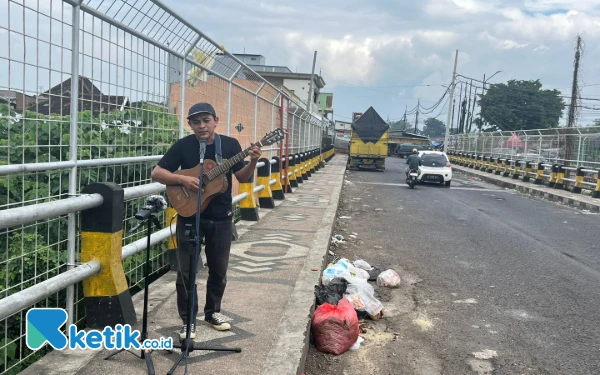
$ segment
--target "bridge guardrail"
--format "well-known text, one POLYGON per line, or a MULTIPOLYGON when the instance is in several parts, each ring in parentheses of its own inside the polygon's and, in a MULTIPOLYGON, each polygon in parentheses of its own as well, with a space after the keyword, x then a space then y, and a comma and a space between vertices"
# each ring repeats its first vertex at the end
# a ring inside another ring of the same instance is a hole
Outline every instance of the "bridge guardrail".
MULTIPOLYGON (((82 239, 82 263, 74 268, 28 288, 10 295, 0 300, 0 321, 53 294, 57 293, 71 285, 95 277, 110 268, 117 273, 107 276, 115 285, 107 287, 107 277, 90 282, 89 286, 84 288, 84 297, 91 298, 111 297, 102 301, 88 305, 88 327, 103 327, 116 324, 135 324, 135 313, 131 317, 131 296, 118 296, 129 289, 123 289, 125 277, 123 268, 115 270, 114 260, 117 255, 121 261, 146 249, 147 241, 143 238, 121 248, 121 239, 108 241, 106 235, 115 235, 122 227, 122 208, 126 196, 132 198, 146 195, 143 191, 150 189, 154 192, 160 184, 148 184, 149 187, 122 188, 113 183, 96 183, 87 187, 82 196, 31 206, 0 211, 3 228, 13 225, 20 225, 38 220, 44 208, 51 208, 49 212, 62 214, 78 212, 82 213, 82 228, 86 229, 86 221, 93 230, 99 225, 104 231, 95 231, 105 235, 101 238, 91 233, 89 239, 82 239), (116 316, 123 316, 122 322, 106 312, 119 308, 119 304, 121 310, 116 316), (118 218, 107 226, 102 223, 101 217, 118 218), (36 215, 23 215, 24 209, 35 208, 36 215), (106 232, 107 227, 113 227, 113 232, 106 232), (111 195, 106 193, 107 189, 116 194, 111 195), (93 190, 100 189, 102 194, 93 190), (106 205, 111 205, 107 212, 106 205), (108 249, 105 244, 112 244, 108 249), (107 288, 111 290, 106 296, 107 288), (86 256, 92 259, 85 260, 86 256)), ((275 204, 262 206, 260 202, 268 202, 274 199, 285 199, 283 188, 292 173, 280 174, 279 158, 269 159, 264 158, 257 163, 259 180, 265 182, 256 186, 253 178, 248 182, 241 184, 241 193, 233 197, 233 204, 240 204, 241 208, 252 210, 257 215, 243 215, 244 220, 259 221, 258 208, 275 208, 275 204), (259 193, 259 204, 254 197, 255 193, 259 193)), ((330 160, 334 155, 335 150, 330 146, 323 151, 315 150, 294 155, 294 159, 300 159, 303 175, 316 172, 323 167, 322 162, 330 160)), ((176 223, 151 234, 151 246, 170 238, 175 231, 176 223)))
POLYGON ((556 189, 569 191, 577 194, 581 194, 586 190, 590 191, 590 196, 594 198, 600 198, 600 170, 591 169, 582 166, 578 167, 567 166, 557 163, 533 162, 528 160, 487 156, 449 150, 447 153, 452 163, 462 166, 495 174, 514 179, 520 179, 525 182, 531 182, 533 176, 533 184, 547 186, 556 189), (568 176, 568 172, 574 173, 574 177, 568 176), (535 174, 533 171, 535 166, 535 174))

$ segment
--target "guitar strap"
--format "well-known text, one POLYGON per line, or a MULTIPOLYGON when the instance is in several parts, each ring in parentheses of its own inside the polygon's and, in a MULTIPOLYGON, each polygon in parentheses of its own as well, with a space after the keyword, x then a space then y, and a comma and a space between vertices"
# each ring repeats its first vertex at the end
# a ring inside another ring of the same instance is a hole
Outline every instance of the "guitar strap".
POLYGON ((216 134, 215 132, 215 151, 216 161, 218 165, 221 165, 222 163, 222 159, 221 140, 219 134, 216 134))

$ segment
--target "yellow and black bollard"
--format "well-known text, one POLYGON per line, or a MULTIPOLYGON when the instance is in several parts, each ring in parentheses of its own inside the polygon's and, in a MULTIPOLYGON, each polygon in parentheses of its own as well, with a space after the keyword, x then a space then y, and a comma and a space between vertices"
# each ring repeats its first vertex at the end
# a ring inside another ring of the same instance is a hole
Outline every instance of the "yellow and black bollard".
MULTIPOLYGON (((252 174, 247 182, 239 183, 239 194, 247 193, 247 197, 240 201, 239 205, 240 209, 241 219, 249 221, 259 221, 258 207, 256 203, 255 195, 254 190, 255 185, 254 180, 254 174, 252 174)), ((248 160, 244 163, 248 165, 248 160)))
POLYGON ((281 169, 281 162, 280 158, 275 156, 271 158, 275 160, 275 163, 271 165, 271 179, 276 181, 271 187, 273 199, 280 200, 284 200, 285 198, 284 185, 287 181, 287 175, 284 180, 281 169))
MULTIPOLYGON (((176 232, 174 229, 173 235, 168 237, 168 251, 171 271, 176 271, 178 266, 177 257, 177 247, 178 249, 176 232)), ((177 217, 176 210, 171 207, 167 207, 165 214, 165 228, 169 228, 173 225, 177 223, 177 217)))
POLYGON ((257 168, 257 186, 263 185, 265 187, 260 191, 258 192, 259 206, 263 208, 268 208, 270 209, 275 208, 270 182, 271 178, 271 164, 269 159, 265 158, 262 158, 258 161, 264 163, 264 166, 257 168))
POLYGON ((574 186, 572 192, 578 194, 582 193, 582 189, 585 176, 585 174, 582 169, 584 168, 582 167, 578 167, 576 173, 576 177, 574 186))
POLYGON ((124 205, 124 190, 119 185, 112 183, 95 183, 87 186, 82 190, 82 194, 99 194, 104 198, 101 206, 86 210, 81 212, 81 262, 85 263, 96 259, 101 265, 101 271, 97 274, 83 280, 83 288, 86 312, 87 328, 104 328, 109 326, 114 328, 117 324, 128 324, 133 325, 138 322, 122 264, 122 248, 124 205))

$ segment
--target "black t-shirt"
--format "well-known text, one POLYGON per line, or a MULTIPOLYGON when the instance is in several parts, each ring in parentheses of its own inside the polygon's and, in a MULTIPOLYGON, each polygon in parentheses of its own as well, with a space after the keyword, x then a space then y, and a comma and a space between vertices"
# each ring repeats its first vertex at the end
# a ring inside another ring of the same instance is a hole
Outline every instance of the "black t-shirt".
MULTIPOLYGON (((178 169, 190 169, 196 167, 199 163, 199 142, 195 135, 192 134, 179 140, 172 146, 158 163, 158 166, 175 173, 178 169)), ((228 186, 227 191, 221 194, 214 196, 209 204, 201 215, 201 219, 220 220, 232 218, 232 174, 242 169, 245 165, 243 160, 236 164, 226 173, 228 181, 228 186)), ((237 139, 228 136, 220 135, 221 141, 221 151, 223 160, 231 158, 242 151, 240 144, 237 139)), ((205 160, 209 159, 216 162, 215 149, 215 143, 207 145, 205 153, 205 160)), ((194 218, 194 222, 196 217, 192 216, 190 219, 194 218)), ((208 172, 205 168, 204 173, 208 172)))

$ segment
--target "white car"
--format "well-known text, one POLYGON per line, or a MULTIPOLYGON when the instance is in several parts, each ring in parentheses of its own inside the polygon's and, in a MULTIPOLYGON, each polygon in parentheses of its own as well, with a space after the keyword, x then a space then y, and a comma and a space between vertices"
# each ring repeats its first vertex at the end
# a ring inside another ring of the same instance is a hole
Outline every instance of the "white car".
POLYGON ((434 151, 422 151, 417 154, 421 157, 422 164, 419 169, 420 169, 419 182, 437 182, 441 184, 444 184, 449 187, 452 179, 452 168, 448 157, 444 152, 434 151))

